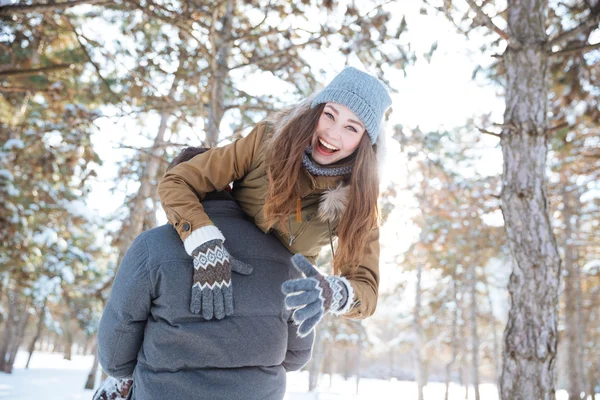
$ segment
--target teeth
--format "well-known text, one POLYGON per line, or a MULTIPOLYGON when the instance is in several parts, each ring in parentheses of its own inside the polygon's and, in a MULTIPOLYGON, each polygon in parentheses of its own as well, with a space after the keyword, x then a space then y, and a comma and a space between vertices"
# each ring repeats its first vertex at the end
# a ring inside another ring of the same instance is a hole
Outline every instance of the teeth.
POLYGON ((335 151, 339 150, 339 149, 331 145, 320 138, 319 137, 319 142, 325 147, 331 150, 335 151))

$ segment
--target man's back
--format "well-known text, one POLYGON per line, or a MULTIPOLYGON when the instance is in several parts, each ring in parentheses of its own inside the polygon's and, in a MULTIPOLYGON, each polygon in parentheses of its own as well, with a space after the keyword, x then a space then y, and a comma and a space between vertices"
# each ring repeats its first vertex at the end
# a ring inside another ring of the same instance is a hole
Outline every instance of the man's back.
POLYGON ((228 251, 236 258, 252 265, 255 269, 249 277, 233 273, 232 280, 235 302, 233 315, 220 320, 204 320, 200 315, 189 312, 192 260, 186 253, 174 228, 167 225, 145 232, 136 239, 121 265, 101 322, 99 334, 99 353, 101 363, 108 373, 116 377, 127 376, 135 366, 133 398, 146 400, 159 399, 282 399, 285 391, 285 370, 297 370, 310 359, 312 336, 303 339, 297 338, 295 328, 290 321, 289 311, 285 310, 280 286, 285 280, 299 276, 290 263, 290 254, 274 236, 266 235, 255 226, 232 201, 205 201, 204 206, 211 219, 224 234, 228 251))

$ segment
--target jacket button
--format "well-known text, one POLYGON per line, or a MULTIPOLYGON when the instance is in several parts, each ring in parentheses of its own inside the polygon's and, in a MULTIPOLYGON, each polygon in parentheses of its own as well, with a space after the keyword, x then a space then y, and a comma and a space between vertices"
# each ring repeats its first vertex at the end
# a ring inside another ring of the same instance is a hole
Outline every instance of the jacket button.
POLYGON ((186 222, 182 225, 182 230, 185 231, 189 231, 190 229, 190 224, 186 222))

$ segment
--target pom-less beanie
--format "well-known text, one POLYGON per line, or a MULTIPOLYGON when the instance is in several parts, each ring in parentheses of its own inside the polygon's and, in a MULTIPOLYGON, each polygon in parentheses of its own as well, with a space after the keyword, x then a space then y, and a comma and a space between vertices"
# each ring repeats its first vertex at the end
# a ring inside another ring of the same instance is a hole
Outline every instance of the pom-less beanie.
POLYGON ((386 87, 380 80, 371 75, 352 67, 346 67, 343 71, 336 76, 314 99, 311 105, 312 109, 319 104, 331 102, 341 104, 347 107, 359 117, 365 126, 367 133, 371 139, 371 143, 375 143, 379 133, 380 125, 386 110, 390 107, 392 102, 386 87))

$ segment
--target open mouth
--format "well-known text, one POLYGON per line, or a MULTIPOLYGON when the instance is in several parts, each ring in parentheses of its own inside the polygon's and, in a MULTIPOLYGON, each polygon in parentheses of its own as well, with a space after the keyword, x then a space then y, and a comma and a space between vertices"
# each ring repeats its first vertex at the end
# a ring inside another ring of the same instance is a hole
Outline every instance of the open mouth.
POLYGON ((340 150, 340 149, 328 143, 321 138, 319 137, 317 141, 317 150, 322 154, 326 155, 330 155, 340 150))

